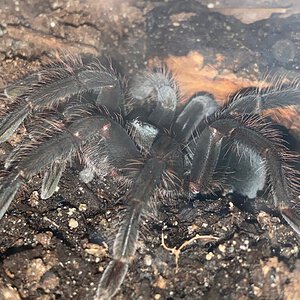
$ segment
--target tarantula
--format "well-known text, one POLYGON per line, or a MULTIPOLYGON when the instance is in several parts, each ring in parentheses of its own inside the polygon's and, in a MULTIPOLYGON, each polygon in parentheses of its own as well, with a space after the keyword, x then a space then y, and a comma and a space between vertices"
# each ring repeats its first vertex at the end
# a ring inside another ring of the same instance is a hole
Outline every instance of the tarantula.
POLYGON ((234 95, 223 107, 219 108, 212 96, 204 93, 195 95, 185 104, 180 104, 178 88, 172 76, 164 68, 151 72, 145 71, 128 85, 109 64, 105 66, 97 60, 84 64, 79 57, 66 58, 42 68, 39 72, 31 74, 3 90, 6 95, 13 98, 14 104, 0 121, 0 142, 5 142, 30 115, 31 117, 27 127, 29 134, 6 159, 5 166, 8 175, 2 179, 0 187, 0 218, 2 218, 22 184, 39 172, 44 172, 40 196, 46 200, 56 191, 61 177, 68 163, 78 154, 85 167, 84 171, 100 178, 110 176, 127 180, 127 207, 113 246, 113 258, 102 276, 94 299, 109 299, 114 296, 122 283, 136 249, 141 218, 150 210, 154 210, 159 199, 173 196, 186 190, 190 194, 210 192, 222 185, 249 197, 255 197, 257 191, 267 187, 272 196, 275 205, 289 225, 300 235, 300 218, 297 212, 297 179, 292 165, 293 155, 286 150, 278 133, 260 113, 270 108, 294 105, 299 105, 300 93, 297 84, 284 85, 259 89, 247 89, 234 95), (222 175, 216 170, 223 170, 222 175))

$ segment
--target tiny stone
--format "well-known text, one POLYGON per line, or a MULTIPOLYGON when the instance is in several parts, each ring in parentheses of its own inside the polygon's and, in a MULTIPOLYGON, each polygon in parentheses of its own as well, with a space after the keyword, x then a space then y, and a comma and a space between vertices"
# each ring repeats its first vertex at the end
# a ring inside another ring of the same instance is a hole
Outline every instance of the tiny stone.
POLYGON ((152 258, 151 255, 145 255, 144 260, 145 265, 147 266, 151 266, 152 262, 152 258))
POLYGON ((77 228, 79 224, 78 224, 77 220, 76 220, 73 218, 72 217, 69 221, 69 226, 72 230, 73 229, 77 228))
POLYGON ((39 195, 38 191, 33 191, 30 196, 29 200, 28 200, 31 207, 37 207, 39 203, 39 195))
POLYGON ((159 294, 155 294, 154 297, 155 300, 157 300, 161 299, 161 295, 159 294))
POLYGON ((34 281, 38 282, 42 277, 51 267, 52 266, 47 265, 39 258, 35 259, 31 260, 33 261, 28 262, 28 264, 25 276, 27 281, 31 282, 34 281))
POLYGON ((99 268, 98 269, 100 273, 104 272, 104 267, 103 266, 99 266, 99 268))
POLYGON ((261 288, 257 287, 258 286, 253 286, 253 291, 255 296, 261 296, 262 292, 261 288))
POLYGON ((91 169, 87 168, 86 168, 81 171, 80 170, 79 176, 80 180, 85 183, 90 183, 88 182, 92 181, 93 177, 94 177, 94 173, 91 169))
POLYGON ((154 285, 156 286, 154 287, 157 287, 161 289, 165 289, 166 287, 166 283, 167 285, 165 278, 163 278, 160 274, 154 285))
POLYGON ((61 7, 62 7, 63 3, 62 5, 62 1, 58 1, 60 0, 56 1, 53 1, 55 2, 50 1, 50 5, 53 10, 55 10, 61 7))
POLYGON ((79 212, 80 210, 82 212, 87 210, 87 205, 83 203, 82 202, 79 206, 78 210, 79 208, 79 212))
POLYGON ((48 231, 44 233, 40 233, 35 236, 36 241, 45 247, 50 245, 51 239, 53 235, 53 233, 49 231, 48 231))
POLYGON ((209 261, 213 258, 214 254, 211 252, 209 252, 206 256, 206 260, 209 261))
POLYGON ((69 209, 67 213, 68 216, 72 216, 76 211, 76 208, 69 208, 69 209))
POLYGON ((226 249, 226 246, 222 244, 221 243, 218 247, 218 249, 221 251, 219 252, 225 253, 226 249))
POLYGON ((96 257, 102 257, 107 255, 108 247, 108 246, 104 244, 102 245, 91 243, 87 243, 84 245, 85 251, 85 252, 96 257))
POLYGON ((200 228, 196 225, 194 224, 189 226, 188 227, 188 232, 189 234, 193 234, 195 231, 199 229, 200 228))
POLYGON ((240 249, 244 251, 247 250, 248 247, 244 246, 246 245, 242 245, 241 244, 240 249))

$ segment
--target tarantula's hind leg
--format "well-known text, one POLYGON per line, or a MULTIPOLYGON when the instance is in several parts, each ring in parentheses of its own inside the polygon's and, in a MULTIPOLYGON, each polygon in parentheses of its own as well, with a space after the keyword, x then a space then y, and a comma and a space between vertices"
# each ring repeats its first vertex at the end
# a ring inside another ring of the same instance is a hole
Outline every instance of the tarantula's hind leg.
POLYGON ((222 183, 226 188, 246 197, 253 199, 256 197, 258 191, 263 190, 266 183, 266 175, 265 164, 263 160, 256 152, 244 147, 241 143, 230 143, 223 147, 220 153, 220 159, 217 166, 217 174, 227 174, 222 177, 222 183))
POLYGON ((289 84, 283 84, 277 83, 277 85, 265 88, 258 89, 256 88, 250 88, 242 90, 234 95, 231 100, 227 107, 224 109, 223 113, 226 114, 234 112, 245 113, 260 113, 266 110, 275 108, 291 106, 300 106, 300 91, 299 87, 300 81, 298 77, 293 83, 289 84))
MULTIPOLYGON (((296 206, 298 189, 296 180, 293 175, 294 171, 290 166, 291 159, 282 144, 282 142, 278 136, 276 131, 267 126, 264 119, 258 117, 253 115, 249 115, 240 117, 217 119, 211 121, 208 128, 215 130, 219 136, 228 138, 233 144, 237 143, 243 146, 245 152, 254 151, 262 160, 268 182, 275 206, 279 209, 283 216, 296 232, 300 234, 300 217, 295 209, 296 206)), ((211 138, 213 145, 208 147, 209 149, 204 160, 203 168, 207 170, 206 176, 211 175, 214 169, 213 167, 210 167, 211 162, 215 162, 218 157, 218 153, 214 151, 218 146, 219 139, 215 140, 211 138)), ((195 180, 193 171, 200 160, 196 157, 194 158, 191 178, 192 182, 195 180)), ((199 140, 197 146, 201 149, 202 140, 199 140)), ((196 176, 196 179, 204 177, 196 176)))

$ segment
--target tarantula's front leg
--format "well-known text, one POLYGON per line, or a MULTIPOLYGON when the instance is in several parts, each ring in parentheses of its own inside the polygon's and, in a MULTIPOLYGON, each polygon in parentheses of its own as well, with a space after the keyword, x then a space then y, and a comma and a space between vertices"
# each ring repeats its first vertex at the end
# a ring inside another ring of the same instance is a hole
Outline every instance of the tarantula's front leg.
POLYGON ((136 245, 138 237, 139 222, 143 212, 147 209, 149 202, 161 180, 164 168, 164 164, 156 158, 153 158, 148 160, 138 174, 128 198, 129 206, 125 214, 113 246, 113 260, 111 261, 103 274, 96 293, 95 300, 107 300, 114 296, 123 281, 136 250, 136 245))
MULTIPOLYGON (((35 112, 40 111, 46 108, 53 108, 61 102, 67 102, 71 96, 91 91, 100 93, 103 88, 115 88, 119 90, 119 81, 112 71, 104 68, 100 65, 92 64, 85 67, 79 59, 75 61, 66 61, 41 71, 41 77, 39 81, 34 81, 28 89, 25 89, 24 94, 18 95, 15 103, 19 105, 7 114, 0 122, 0 143, 7 140, 31 112, 35 112)), ((29 74, 28 79, 23 79, 26 84, 34 76, 29 74)), ((119 105, 118 101, 115 101, 113 106, 119 105)))
POLYGON ((172 129, 177 140, 183 142, 183 143, 189 140, 192 135, 193 131, 199 126, 199 124, 203 123, 206 118, 217 110, 217 103, 210 94, 198 94, 193 97, 182 110, 178 115, 172 129))
POLYGON ((41 198, 43 199, 47 199, 49 198, 53 195, 57 188, 61 177, 66 167, 67 162, 64 160, 60 159, 53 162, 45 172, 43 178, 43 180, 41 190, 41 198))
POLYGON ((88 117, 71 124, 67 131, 53 137, 37 146, 32 146, 30 152, 28 149, 24 149, 24 153, 19 153, 19 161, 10 164, 11 174, 1 182, 0 189, 0 219, 3 216, 7 208, 17 192, 24 178, 30 178, 40 171, 44 168, 56 162, 59 164, 64 161, 70 159, 72 155, 80 146, 83 140, 89 138, 101 129, 103 129, 108 124, 108 120, 104 118, 88 117), (14 180, 9 184, 12 176, 14 180))
POLYGON ((215 167, 219 157, 222 138, 227 138, 241 146, 248 154, 252 151, 262 159, 269 183, 275 206, 278 207, 284 218, 295 231, 300 235, 300 217, 292 208, 295 197, 295 187, 293 184, 294 179, 290 173, 291 169, 287 164, 289 158, 284 149, 276 137, 275 132, 267 128, 258 117, 253 115, 246 118, 232 118, 216 119, 209 124, 207 129, 203 131, 198 140, 191 175, 191 181, 190 185, 191 191, 200 191, 202 187, 208 184, 208 180, 212 178, 215 167), (202 137, 208 143, 208 147, 202 143, 202 137), (197 152, 201 153, 204 155, 200 157, 197 152), (197 169, 200 164, 200 170, 197 169))
MULTIPOLYGON (((30 147, 26 146, 25 149, 20 149, 19 153, 15 154, 16 161, 10 163, 10 168, 11 174, 0 183, 0 219, 13 199, 23 181, 24 178, 29 179, 42 170, 46 168, 46 175, 43 183, 42 196, 46 198, 50 197, 54 192, 64 169, 65 165, 79 149, 95 137, 105 140, 107 151, 97 153, 99 158, 92 162, 96 167, 101 168, 101 159, 104 155, 114 167, 125 167, 127 160, 140 158, 138 150, 121 125, 102 116, 97 115, 95 116, 85 117, 75 121, 61 132, 36 146, 32 145, 30 147)), ((84 156, 84 160, 88 159, 84 156)))

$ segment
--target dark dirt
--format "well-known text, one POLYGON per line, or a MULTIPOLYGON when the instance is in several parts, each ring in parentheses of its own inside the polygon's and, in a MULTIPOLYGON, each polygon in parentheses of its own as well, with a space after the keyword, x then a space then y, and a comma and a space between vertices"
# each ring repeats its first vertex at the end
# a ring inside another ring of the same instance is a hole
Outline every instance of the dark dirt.
MULTIPOLYGON (((110 1, 88 0, 84 1, 58 0, 28 0, 20 1, 0 0, 0 86, 4 85, 30 70, 34 70, 43 62, 51 60, 60 52, 100 56, 108 55, 118 62, 123 72, 129 75, 157 61, 166 61, 172 57, 185 56, 198 64, 198 58, 202 57, 205 67, 211 66, 215 72, 212 76, 205 72, 209 68, 201 68, 213 85, 201 85, 186 94, 207 88, 214 94, 218 93, 214 79, 222 77, 223 93, 230 94, 232 84, 237 88, 253 82, 267 72, 274 73, 289 71, 289 77, 299 76, 300 46, 300 15, 292 15, 283 19, 278 15, 246 25, 233 17, 210 11, 198 1, 110 1)), ((158 219, 148 221, 143 231, 135 259, 116 299, 300 299, 300 273, 299 238, 273 208, 262 212, 266 199, 246 200, 234 195, 221 196, 210 199, 189 201, 184 197, 164 204, 160 209, 158 219), (195 241, 180 249, 177 273, 175 256, 162 245, 162 233, 166 235, 165 242, 167 247, 179 249, 182 244, 198 235, 213 235, 220 239, 215 242, 195 241)), ((106 247, 114 236, 123 204, 117 187, 108 183, 100 183, 95 180, 87 185, 78 180, 79 165, 75 163, 64 175, 59 191, 51 199, 43 200, 38 196, 42 178, 37 176, 21 191, 0 223, 0 300, 13 299, 91 299, 103 270, 109 261, 110 247, 106 247)), ((9 153, 16 142, 26 131, 22 130, 1 148, 1 161, 9 153)), ((288 122, 297 150, 299 121, 294 118, 288 122)), ((0 109, 5 110, 7 102, 3 101, 0 109)))

